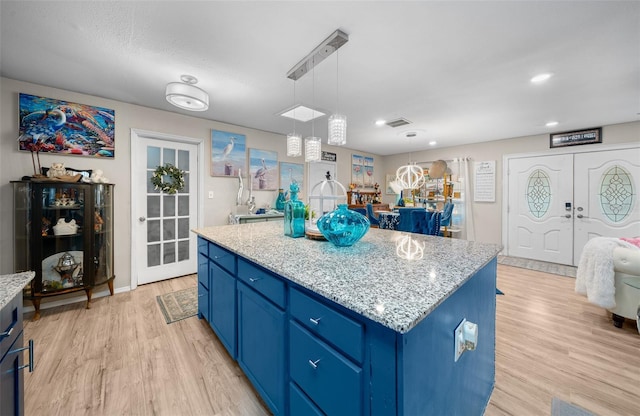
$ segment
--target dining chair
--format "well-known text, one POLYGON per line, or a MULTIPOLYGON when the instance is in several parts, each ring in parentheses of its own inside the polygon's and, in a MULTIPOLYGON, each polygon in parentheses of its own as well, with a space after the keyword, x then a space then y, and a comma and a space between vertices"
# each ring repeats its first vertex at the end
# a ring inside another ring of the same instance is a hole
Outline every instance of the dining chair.
POLYGON ((373 211, 373 207, 371 203, 367 203, 366 206, 366 215, 368 218, 371 224, 371 226, 378 227, 379 227, 379 218, 373 211))

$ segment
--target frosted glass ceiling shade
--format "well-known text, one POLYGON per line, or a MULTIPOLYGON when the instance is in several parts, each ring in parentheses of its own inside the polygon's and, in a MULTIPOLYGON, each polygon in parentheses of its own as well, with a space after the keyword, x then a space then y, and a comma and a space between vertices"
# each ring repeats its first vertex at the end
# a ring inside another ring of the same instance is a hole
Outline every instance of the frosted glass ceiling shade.
POLYGON ((298 157, 302 155, 302 137, 298 134, 292 133, 287 135, 287 157, 298 157))
POLYGON ((347 121, 346 116, 338 114, 334 114, 330 116, 328 123, 328 145, 342 146, 346 144, 346 137, 347 121))
POLYGON ((195 111, 206 111, 209 107, 209 97, 207 93, 198 87, 185 83, 177 82, 173 82, 166 85, 166 97, 167 101, 175 106, 186 110, 195 111))
POLYGON ((321 139, 318 137, 306 137, 305 140, 305 162, 315 162, 321 160, 321 139))
POLYGON ((414 189, 418 188, 423 185, 425 180, 423 170, 422 168, 414 164, 409 164, 401 167, 397 169, 396 174, 396 180, 400 186, 404 189, 414 189))

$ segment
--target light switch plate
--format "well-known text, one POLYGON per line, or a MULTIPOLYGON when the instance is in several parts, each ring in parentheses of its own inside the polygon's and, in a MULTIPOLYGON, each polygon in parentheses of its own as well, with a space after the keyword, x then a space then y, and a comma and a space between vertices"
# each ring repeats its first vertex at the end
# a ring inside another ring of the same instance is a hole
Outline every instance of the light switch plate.
POLYGON ((459 358, 465 350, 465 343, 464 339, 463 330, 466 319, 463 319, 456 328, 454 332, 454 362, 457 362, 459 358))
POLYGON ((209 199, 213 199, 214 195, 214 191, 209 191, 208 193, 208 197, 209 199))

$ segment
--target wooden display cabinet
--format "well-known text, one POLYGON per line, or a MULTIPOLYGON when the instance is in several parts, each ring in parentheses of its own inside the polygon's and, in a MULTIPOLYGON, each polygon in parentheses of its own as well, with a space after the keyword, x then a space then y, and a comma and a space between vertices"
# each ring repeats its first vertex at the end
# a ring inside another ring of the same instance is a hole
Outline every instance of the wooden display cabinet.
POLYGON ((58 182, 14 181, 14 268, 16 272, 31 270, 35 271, 35 277, 24 291, 24 298, 32 301, 35 311, 34 320, 39 319, 41 299, 49 297, 84 290, 87 297, 87 310, 90 306, 93 288, 108 283, 109 292, 113 295, 114 265, 113 252, 113 184, 72 183, 58 182))

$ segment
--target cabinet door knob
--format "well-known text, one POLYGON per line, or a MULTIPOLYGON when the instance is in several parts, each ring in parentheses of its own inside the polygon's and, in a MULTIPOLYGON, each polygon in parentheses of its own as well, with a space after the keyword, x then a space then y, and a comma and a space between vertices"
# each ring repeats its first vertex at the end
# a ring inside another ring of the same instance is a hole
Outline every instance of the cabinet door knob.
POLYGON ((318 368, 318 364, 320 361, 320 359, 314 361, 310 360, 308 361, 310 366, 314 369, 316 369, 318 368))
POLYGON ((309 318, 310 322, 314 324, 314 325, 318 325, 319 323, 322 318, 321 317, 319 318, 309 318))
POLYGON ((144 217, 139 217, 139 221, 142 222, 146 221, 146 218, 144 217))

